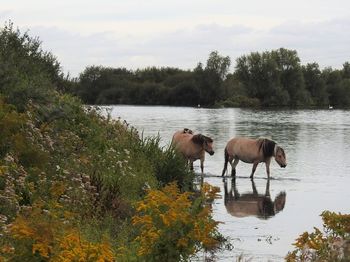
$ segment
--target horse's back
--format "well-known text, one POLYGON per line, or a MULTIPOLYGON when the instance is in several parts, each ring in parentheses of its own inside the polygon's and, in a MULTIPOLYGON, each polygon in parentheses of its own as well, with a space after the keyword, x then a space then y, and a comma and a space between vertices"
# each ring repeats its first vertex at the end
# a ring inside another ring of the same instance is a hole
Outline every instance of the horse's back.
POLYGON ((176 131, 173 136, 172 141, 173 145, 177 145, 185 143, 189 143, 193 136, 191 133, 186 133, 182 131, 176 131))
POLYGON ((257 143, 258 142, 254 139, 243 137, 235 137, 228 141, 226 148, 229 154, 232 153, 232 154, 241 152, 254 150, 258 148, 257 143))
POLYGON ((186 157, 189 158, 194 150, 195 145, 194 144, 192 141, 193 134, 191 133, 185 132, 181 130, 175 132, 172 139, 172 143, 175 148, 186 157))
POLYGON ((246 162, 250 163, 256 159, 254 158, 257 158, 259 154, 259 148, 257 142, 257 140, 249 138, 243 137, 235 137, 228 141, 226 148, 228 154, 234 158, 238 158, 243 161, 246 162))

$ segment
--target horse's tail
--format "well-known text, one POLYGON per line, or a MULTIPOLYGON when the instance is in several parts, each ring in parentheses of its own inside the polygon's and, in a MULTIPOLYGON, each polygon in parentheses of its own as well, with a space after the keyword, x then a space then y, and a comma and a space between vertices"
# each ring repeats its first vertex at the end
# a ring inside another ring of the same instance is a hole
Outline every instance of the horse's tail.
POLYGON ((222 172, 222 176, 224 176, 226 172, 227 168, 227 167, 229 156, 228 152, 226 147, 225 146, 224 154, 225 160, 224 167, 222 172))

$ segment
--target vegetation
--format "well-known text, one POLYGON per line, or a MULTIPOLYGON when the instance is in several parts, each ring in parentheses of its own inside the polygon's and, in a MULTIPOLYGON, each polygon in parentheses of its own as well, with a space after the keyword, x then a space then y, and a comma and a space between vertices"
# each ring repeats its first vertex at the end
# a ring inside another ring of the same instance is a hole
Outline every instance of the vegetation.
POLYGON ((320 70, 318 63, 310 63, 302 66, 296 50, 280 49, 261 53, 255 52, 237 58, 234 72, 229 73, 231 58, 222 56, 215 51, 210 54, 205 66, 200 63, 192 70, 185 71, 177 68, 158 68, 154 67, 133 71, 122 68, 108 68, 100 66, 89 66, 80 75, 71 91, 79 96, 86 104, 127 104, 150 105, 196 106, 199 104, 203 106, 232 107, 265 107, 278 106, 301 107, 326 107, 330 105, 342 108, 350 106, 350 62, 345 62, 341 70, 327 68, 320 70))
POLYGON ((214 188, 197 195, 192 192, 192 173, 183 160, 172 148, 160 148, 158 137, 142 139, 135 129, 118 120, 102 117, 98 109, 83 106, 79 100, 64 92, 74 86, 74 82, 62 74, 59 62, 51 53, 43 51, 39 40, 17 30, 10 23, 0 30, 0 261, 144 261, 139 255, 143 247, 145 216, 152 214, 156 223, 152 224, 152 229, 159 234, 170 238, 183 223, 182 216, 192 216, 186 224, 187 229, 178 241, 187 241, 191 244, 188 249, 179 244, 154 247, 146 256, 155 257, 161 253, 170 254, 174 261, 178 258, 187 258, 199 249, 211 248, 219 236, 215 222, 211 218, 211 210, 205 204, 214 188), (157 199, 158 207, 152 205, 151 196, 164 192, 164 198, 157 199), (160 223, 156 214, 161 210, 168 222, 160 223), (142 203, 148 207, 143 210, 142 203))
POLYGON ((350 214, 339 214, 332 212, 326 211, 321 214, 323 221, 323 231, 315 227, 312 233, 305 232, 298 238, 294 244, 296 247, 295 251, 289 253, 286 258, 286 261, 290 262, 299 261, 350 261, 350 214))

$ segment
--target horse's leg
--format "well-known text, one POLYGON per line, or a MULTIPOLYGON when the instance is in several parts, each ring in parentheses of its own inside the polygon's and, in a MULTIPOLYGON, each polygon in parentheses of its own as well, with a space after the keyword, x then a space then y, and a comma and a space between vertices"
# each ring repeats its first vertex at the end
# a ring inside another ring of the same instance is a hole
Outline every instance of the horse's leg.
POLYGON ((234 179, 232 179, 231 184, 231 192, 233 188, 234 194, 234 199, 236 200, 240 198, 240 195, 237 188, 236 184, 236 180, 234 179))
POLYGON ((236 175, 236 167, 239 161, 239 159, 237 158, 235 158, 233 164, 232 163, 232 159, 230 163, 232 168, 231 175, 233 177, 237 176, 236 175))
POLYGON ((227 204, 231 199, 232 190, 231 189, 230 194, 227 187, 227 181, 225 178, 224 183, 224 203, 227 204))
POLYGON ((266 160, 265 163, 266 167, 266 171, 268 179, 270 179, 270 166, 271 158, 270 158, 266 160))
MULTIPOLYGON (((225 160, 224 163, 224 167, 222 172, 222 176, 223 178, 227 170, 227 165, 230 160, 230 158, 226 148, 225 147, 224 156, 225 160)), ((230 164, 231 166, 232 158, 231 160, 230 164)))
POLYGON ((259 163, 260 162, 255 162, 253 165, 252 172, 250 176, 251 179, 253 179, 254 174, 259 163))
POLYGON ((270 181, 268 178, 266 186, 265 195, 266 197, 270 197, 270 190, 269 192, 270 186, 270 181))
POLYGON ((205 151, 203 151, 200 157, 200 162, 201 172, 203 176, 204 171, 203 173, 204 167, 205 153, 205 151))
POLYGON ((258 195, 258 191, 257 191, 255 183, 253 179, 251 180, 253 192, 254 195, 258 195))

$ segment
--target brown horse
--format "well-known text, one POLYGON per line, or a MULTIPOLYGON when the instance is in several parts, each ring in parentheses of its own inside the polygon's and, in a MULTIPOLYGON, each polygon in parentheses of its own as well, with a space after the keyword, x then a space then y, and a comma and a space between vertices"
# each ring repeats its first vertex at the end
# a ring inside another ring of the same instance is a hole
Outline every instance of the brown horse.
POLYGON ((276 161, 280 166, 280 167, 285 168, 287 164, 286 161, 286 156, 284 150, 279 146, 275 142, 265 138, 255 139, 246 138, 240 137, 242 138, 234 138, 229 141, 228 142, 225 148, 225 160, 224 167, 222 172, 222 176, 224 176, 227 169, 227 165, 228 161, 231 164, 232 170, 231 174, 233 177, 237 174, 235 169, 240 159, 241 160, 246 163, 253 163, 252 171, 250 177, 253 178, 256 169, 259 163, 265 162, 266 167, 267 177, 270 178, 270 167, 271 158, 274 157, 276 161), (235 161, 232 163, 233 159, 235 161))
POLYGON ((185 159, 189 162, 191 170, 193 170, 193 162, 200 158, 200 163, 201 171, 203 174, 205 155, 205 151, 211 155, 215 154, 214 153, 213 146, 213 139, 207 136, 200 134, 193 134, 192 130, 185 128, 185 129, 175 132, 172 139, 172 144, 175 148, 177 150, 183 155, 185 159))
POLYGON ((242 217, 253 216, 264 219, 267 219, 275 215, 279 212, 284 209, 285 204, 286 200, 286 192, 281 192, 276 196, 274 200, 271 199, 269 188, 270 184, 270 180, 268 180, 266 185, 265 194, 258 194, 254 181, 255 180, 251 180, 253 192, 245 193, 240 195, 237 189, 235 179, 232 179, 232 184, 229 192, 227 188, 227 182, 225 178, 224 185, 224 202, 227 212, 233 216, 238 217, 242 217))

